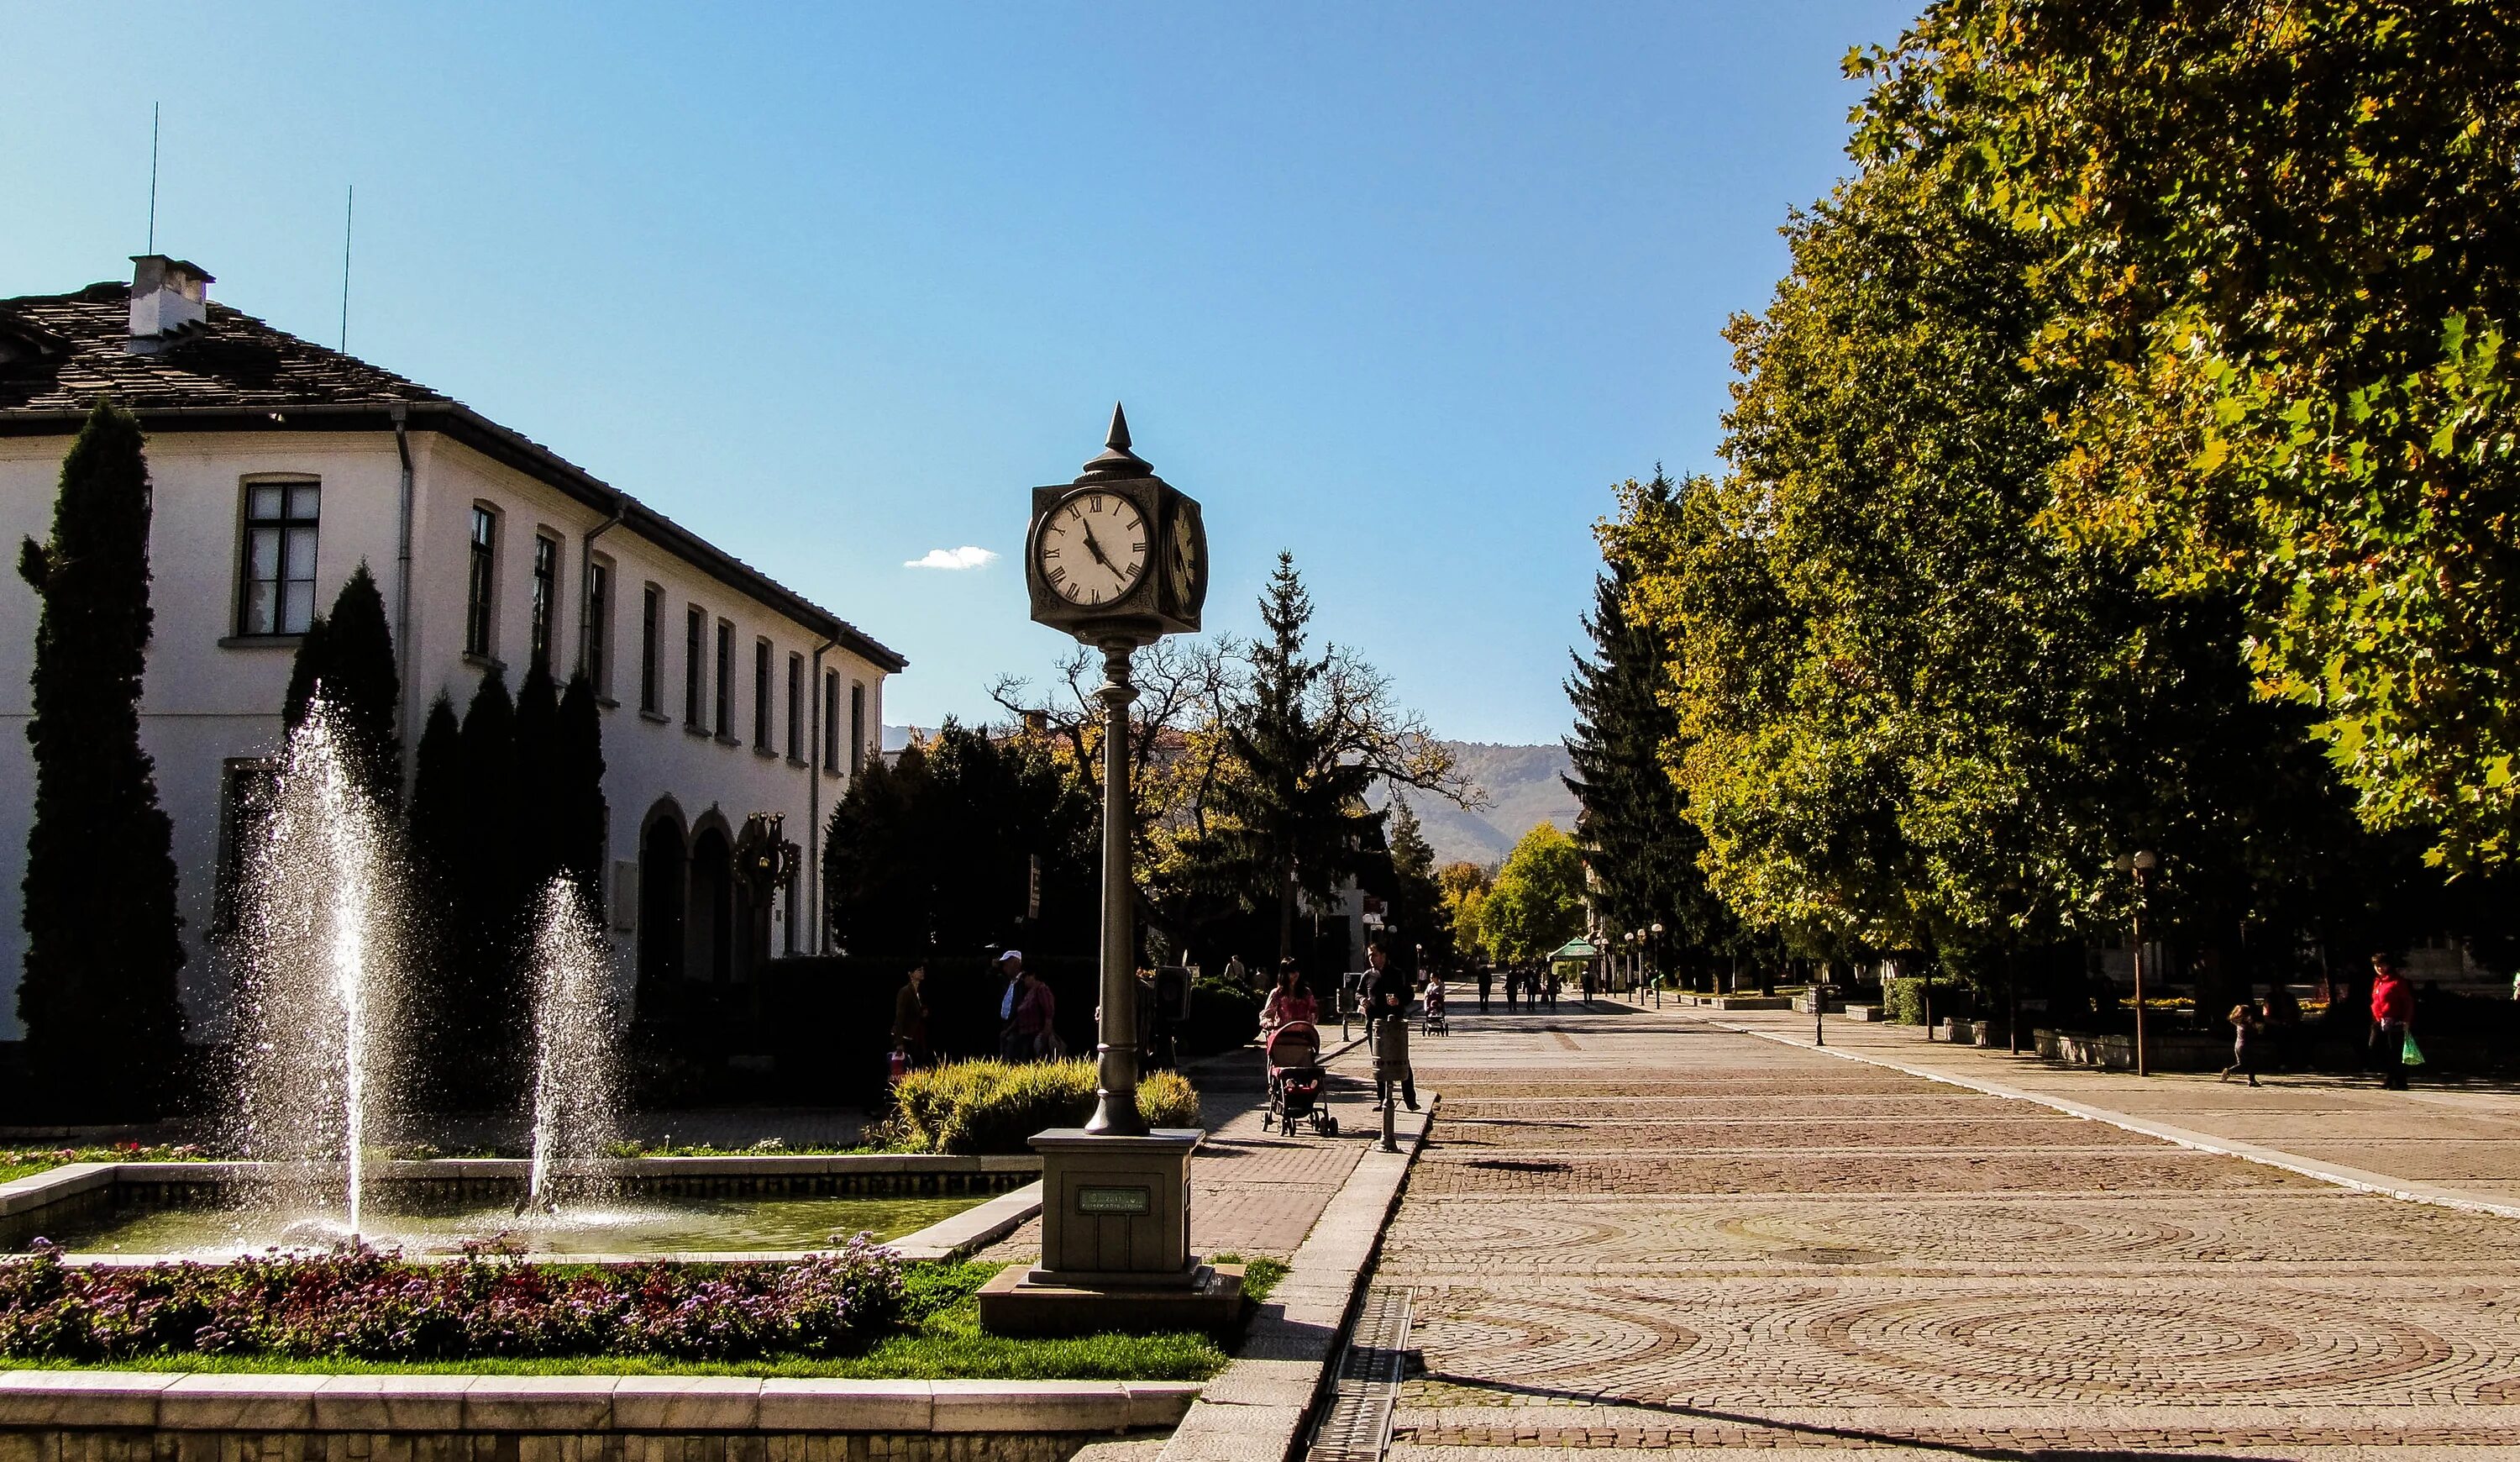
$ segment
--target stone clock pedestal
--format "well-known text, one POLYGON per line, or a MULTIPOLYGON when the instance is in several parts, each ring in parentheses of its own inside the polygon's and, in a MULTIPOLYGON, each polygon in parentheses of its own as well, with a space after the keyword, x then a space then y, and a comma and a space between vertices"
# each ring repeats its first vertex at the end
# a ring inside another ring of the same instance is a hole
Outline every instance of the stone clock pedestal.
POLYGON ((1195 1129, 1160 1129, 1139 1136, 1052 1128, 1036 1135, 1031 1144, 1043 1155, 1043 1259, 1030 1271, 1003 1270, 977 1296, 982 1330, 1005 1335, 1071 1335, 1109 1331, 1219 1330, 1240 1313, 1241 1266, 1205 1264, 1190 1252, 1188 1163, 1202 1134, 1195 1129))

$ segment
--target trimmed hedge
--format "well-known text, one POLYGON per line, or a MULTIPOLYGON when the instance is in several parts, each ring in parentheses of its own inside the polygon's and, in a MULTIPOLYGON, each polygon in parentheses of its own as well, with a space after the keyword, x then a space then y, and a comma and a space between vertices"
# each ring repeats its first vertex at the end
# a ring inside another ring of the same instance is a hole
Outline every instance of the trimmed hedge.
POLYGON ((1195 1058, 1237 1049, 1256 1038, 1263 1007, 1261 998, 1245 988, 1221 981, 1200 981, 1192 988, 1189 1019, 1178 1035, 1180 1057, 1195 1058))
MULTIPOLYGON (((899 1135, 904 1145, 916 1151, 963 1155, 1030 1153, 1029 1138, 1045 1128, 1080 1126, 1093 1115, 1097 1076, 1093 1061, 1079 1060, 1013 1065, 994 1060, 956 1062, 913 1073, 895 1087, 899 1135)), ((1196 1091, 1176 1072, 1156 1072, 1141 1076, 1137 1094, 1140 1113, 1151 1127, 1195 1127, 1201 1125, 1196 1091)))

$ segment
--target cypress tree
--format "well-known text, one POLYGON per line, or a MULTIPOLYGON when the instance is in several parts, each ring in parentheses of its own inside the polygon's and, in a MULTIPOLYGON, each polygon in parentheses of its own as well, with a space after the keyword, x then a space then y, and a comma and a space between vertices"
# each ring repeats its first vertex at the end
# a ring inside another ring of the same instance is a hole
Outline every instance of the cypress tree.
POLYGON ((354 781, 368 794, 389 809, 400 802, 400 743, 396 731, 400 686, 390 629, 380 588, 363 560, 340 590, 329 614, 315 617, 294 657, 284 715, 284 729, 292 734, 304 719, 307 704, 319 688, 333 709, 354 781))
POLYGON ((558 708, 554 784, 558 830, 558 869, 571 878, 590 902, 600 897, 608 813, 602 787, 606 766, 603 753, 600 712, 591 683, 582 672, 572 676, 558 708))
POLYGON ((518 714, 501 671, 486 668, 462 720, 458 739, 457 859, 451 900, 456 932, 447 1007, 441 1014, 455 1062, 447 1068, 448 1099, 460 1109, 499 1108, 513 1095, 518 1033, 528 1021, 520 959, 523 872, 528 865, 519 813, 516 725, 518 714))
POLYGON ((545 659, 538 655, 531 661, 517 699, 514 728, 516 788, 519 860, 516 872, 521 896, 529 902, 563 866, 565 809, 560 787, 561 759, 558 691, 545 659))
POLYGON ((41 599, 32 674, 32 713, 26 729, 36 773, 22 918, 28 937, 18 1000, 36 1103, 56 1117, 109 1120, 153 1118, 163 1113, 182 1047, 183 1018, 177 978, 183 963, 169 820, 158 803, 152 759, 140 747, 138 708, 152 624, 149 557, 151 491, 142 434, 134 417, 100 398, 64 462, 50 543, 22 542, 19 571, 41 599))
POLYGON ((424 1086, 414 1095, 433 1108, 449 1105, 454 1095, 451 1075, 467 1053, 449 1024, 456 1009, 455 984, 465 952, 459 905, 465 831, 463 749, 458 718, 448 695, 440 691, 426 717, 415 754, 415 772, 407 813, 411 872, 409 932, 411 976, 399 1026, 415 1049, 410 1067, 424 1086))

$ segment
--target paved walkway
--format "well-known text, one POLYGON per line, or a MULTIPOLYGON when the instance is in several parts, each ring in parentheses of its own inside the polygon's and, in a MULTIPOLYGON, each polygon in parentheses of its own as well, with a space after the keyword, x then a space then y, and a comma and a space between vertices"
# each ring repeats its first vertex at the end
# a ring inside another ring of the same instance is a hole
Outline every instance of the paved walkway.
MULTIPOLYGON (((1191 1162, 1192 1252, 1285 1257, 1294 1254, 1379 1130, 1372 1110, 1371 1061, 1361 1045, 1328 1063, 1330 1107, 1342 1126, 1337 1138, 1317 1137, 1302 1127, 1291 1137, 1260 1129, 1265 1104, 1265 1073, 1257 1047, 1192 1064, 1187 1073, 1201 1092, 1203 1119, 1209 1134, 1191 1162)), ((1040 1253, 1040 1222, 1035 1218, 973 1257, 990 1262, 1036 1262, 1040 1253)), ((1335 1043, 1335 1027, 1325 1032, 1335 1043)))
POLYGON ((1375 1281, 1414 1289, 1422 1370, 1406 1386, 1396 1423, 1394 1462, 1466 1462, 1473 1454, 1694 1447, 1900 1456, 2156 1455, 2312 1458, 2510 1455, 2520 1433, 2520 1221, 2375 1196, 2059 1113, 1651 1011, 1566 1004, 1553 1015, 1457 1019, 1454 1037, 1419 1055, 1420 1081, 1446 1097, 1389 1236, 1375 1281))
MULTIPOLYGON (((2424 1080, 2408 1092, 2380 1091, 2372 1077, 2319 1074, 2262 1074, 2260 1087, 2219 1081, 2213 1074, 2159 1074, 2149 1076, 2044 1062, 2034 1055, 1926 1040, 1921 1028, 1858 1023, 1832 1017, 1825 1024, 1828 1048, 1960 1081, 1996 1084, 2024 1094, 2172 1130, 2223 1146, 2259 1151, 2371 1186, 2520 1211, 2520 1085, 2504 1079, 2424 1080)), ((1701 1012, 1690 1014, 1805 1046, 1813 1041, 1812 1017, 1785 1012, 1701 1012)))

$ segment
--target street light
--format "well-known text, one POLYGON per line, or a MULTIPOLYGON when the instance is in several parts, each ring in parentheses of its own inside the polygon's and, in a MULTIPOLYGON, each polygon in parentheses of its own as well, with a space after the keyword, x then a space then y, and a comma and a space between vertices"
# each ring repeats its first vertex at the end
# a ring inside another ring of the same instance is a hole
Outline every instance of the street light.
POLYGON ((2144 951, 2142 917, 2146 901, 2148 877, 2158 866, 2158 857, 2150 850, 2139 850, 2130 855, 2122 854, 2112 863, 2116 870, 2132 874, 2137 896, 2131 918, 2134 964, 2135 1026, 2135 1052, 2136 1074, 2139 1076, 2148 1076, 2147 1027, 2145 1003, 2144 951))
POLYGON ((1649 974, 1655 984, 1659 1005, 1659 946, 1661 937, 1665 931, 1665 926, 1658 921, 1650 925, 1651 941, 1648 957, 1649 974))

